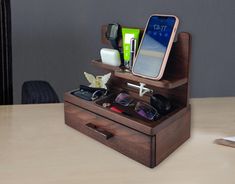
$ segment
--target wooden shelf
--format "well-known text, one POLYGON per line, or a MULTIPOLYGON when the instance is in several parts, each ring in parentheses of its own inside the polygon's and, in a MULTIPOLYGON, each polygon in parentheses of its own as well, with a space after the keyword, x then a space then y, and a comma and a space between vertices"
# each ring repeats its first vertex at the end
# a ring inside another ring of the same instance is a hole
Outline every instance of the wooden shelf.
POLYGON ((160 88, 163 88, 170 89, 178 87, 187 83, 188 81, 186 77, 184 78, 177 78, 174 76, 164 76, 163 79, 159 80, 153 80, 137 76, 136 76, 131 73, 124 73, 117 70, 116 70, 114 74, 117 77, 127 80, 136 82, 137 80, 140 83, 144 83, 144 84, 160 88))
POLYGON ((114 72, 114 76, 116 77, 130 81, 134 81, 135 82, 137 81, 144 84, 160 88, 172 89, 178 87, 187 83, 188 81, 189 80, 185 77, 168 76, 164 76, 162 80, 153 80, 137 76, 136 76, 131 73, 126 73, 120 72, 120 71, 119 67, 108 65, 102 63, 101 60, 92 60, 92 64, 102 69, 108 70, 112 72, 114 72))
POLYGON ((114 72, 114 71, 119 69, 119 67, 109 65, 105 64, 104 65, 101 61, 101 59, 96 59, 98 60, 92 60, 91 63, 95 66, 102 69, 114 72))

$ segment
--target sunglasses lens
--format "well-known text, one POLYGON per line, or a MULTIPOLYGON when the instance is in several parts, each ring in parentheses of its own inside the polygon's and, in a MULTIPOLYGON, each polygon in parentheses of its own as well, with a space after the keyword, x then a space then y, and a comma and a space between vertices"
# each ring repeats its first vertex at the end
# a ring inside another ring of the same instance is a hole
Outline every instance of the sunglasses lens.
POLYGON ((133 102, 133 98, 131 98, 128 94, 124 93, 121 93, 116 97, 115 102, 117 103, 124 106, 128 106, 132 103, 130 102, 133 102))
POLYGON ((138 102, 136 105, 135 110, 139 115, 147 119, 152 120, 158 115, 158 113, 156 109, 149 105, 142 102, 138 102))

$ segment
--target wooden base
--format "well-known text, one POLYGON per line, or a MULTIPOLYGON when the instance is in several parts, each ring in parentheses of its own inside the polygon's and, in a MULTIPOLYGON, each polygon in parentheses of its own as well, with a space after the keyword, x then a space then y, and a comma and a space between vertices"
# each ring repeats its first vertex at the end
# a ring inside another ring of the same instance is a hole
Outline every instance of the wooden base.
POLYGON ((70 93, 65 93, 65 104, 64 108, 65 112, 65 123, 71 127, 83 133, 131 158, 151 168, 156 166, 178 147, 190 137, 190 108, 186 107, 183 111, 176 111, 174 115, 174 119, 162 119, 156 123, 154 122, 148 122, 141 125, 141 121, 132 120, 129 124, 123 121, 119 122, 118 117, 122 120, 123 115, 113 112, 108 112, 108 109, 101 110, 102 108, 94 102, 90 102, 83 100, 71 95, 70 93), (104 113, 106 110, 106 117, 104 113), (156 126, 152 126, 153 123, 156 126), (140 128, 146 126, 142 129, 140 128))

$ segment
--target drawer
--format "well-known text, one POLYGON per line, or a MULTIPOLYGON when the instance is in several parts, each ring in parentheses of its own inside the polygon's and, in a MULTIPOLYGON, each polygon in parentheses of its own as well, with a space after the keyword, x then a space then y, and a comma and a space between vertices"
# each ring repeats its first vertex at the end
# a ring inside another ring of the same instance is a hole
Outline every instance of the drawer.
POLYGON ((149 167, 155 167, 155 136, 150 136, 142 133, 113 121, 107 119, 101 116, 69 103, 65 102, 65 123, 71 127, 102 143, 139 162, 149 167))

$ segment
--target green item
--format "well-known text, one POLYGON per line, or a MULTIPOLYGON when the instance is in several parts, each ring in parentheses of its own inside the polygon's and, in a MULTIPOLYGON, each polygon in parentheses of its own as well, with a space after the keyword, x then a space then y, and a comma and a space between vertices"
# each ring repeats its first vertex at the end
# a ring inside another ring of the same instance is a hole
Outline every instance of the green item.
POLYGON ((138 45, 140 30, 141 29, 126 28, 122 28, 122 32, 123 44, 123 51, 124 59, 125 63, 128 63, 130 60, 131 56, 130 51, 131 51, 130 44, 132 38, 135 38, 136 40, 136 44, 138 45))

